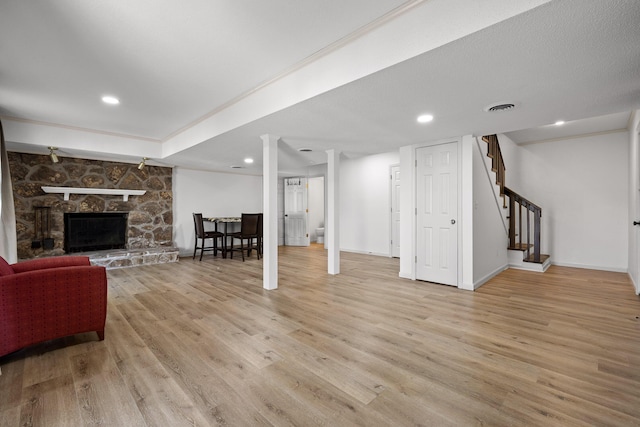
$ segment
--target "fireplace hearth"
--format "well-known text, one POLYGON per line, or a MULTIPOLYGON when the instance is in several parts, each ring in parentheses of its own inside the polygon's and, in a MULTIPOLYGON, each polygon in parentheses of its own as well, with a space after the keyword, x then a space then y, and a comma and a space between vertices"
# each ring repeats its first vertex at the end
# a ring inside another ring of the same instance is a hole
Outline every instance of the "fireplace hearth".
POLYGON ((64 213, 64 249, 66 253, 111 249, 125 249, 127 241, 127 228, 128 212, 100 212, 98 213, 64 213))

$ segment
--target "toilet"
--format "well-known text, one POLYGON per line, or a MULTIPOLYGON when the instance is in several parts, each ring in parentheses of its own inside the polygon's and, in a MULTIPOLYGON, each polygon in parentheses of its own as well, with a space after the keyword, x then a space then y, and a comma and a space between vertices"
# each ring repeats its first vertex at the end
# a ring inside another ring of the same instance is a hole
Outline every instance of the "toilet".
POLYGON ((320 244, 323 243, 324 243, 324 227, 319 227, 321 228, 316 228, 316 234, 317 238, 316 242, 320 244))

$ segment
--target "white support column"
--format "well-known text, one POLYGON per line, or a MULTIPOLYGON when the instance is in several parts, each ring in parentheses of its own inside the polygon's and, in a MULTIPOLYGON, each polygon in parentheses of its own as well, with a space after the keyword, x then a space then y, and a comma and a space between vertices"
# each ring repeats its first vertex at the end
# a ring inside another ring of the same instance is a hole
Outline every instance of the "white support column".
POLYGON ((269 134, 260 136, 263 141, 263 288, 269 290, 277 289, 278 285, 278 231, 277 222, 278 218, 277 205, 278 155, 278 145, 279 137, 269 134))
POLYGON ((474 243, 473 239, 474 233, 473 229, 474 225, 473 176, 473 155, 474 139, 472 135, 466 135, 462 137, 459 149, 460 156, 459 163, 460 166, 458 174, 460 178, 459 185, 459 219, 458 248, 458 265, 459 269, 458 276, 458 288, 474 291, 474 273, 473 269, 474 259, 474 243))
POLYGON ((339 179, 340 157, 340 152, 333 150, 327 150, 328 161, 327 174, 327 215, 325 235, 327 239, 328 253, 328 273, 334 275, 340 273, 340 252, 339 229, 339 179))

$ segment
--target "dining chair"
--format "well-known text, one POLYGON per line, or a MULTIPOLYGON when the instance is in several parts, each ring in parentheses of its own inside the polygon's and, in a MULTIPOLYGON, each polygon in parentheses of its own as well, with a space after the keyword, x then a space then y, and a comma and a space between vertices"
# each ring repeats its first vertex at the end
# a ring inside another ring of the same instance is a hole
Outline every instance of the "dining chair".
POLYGON ((222 232, 214 231, 205 231, 202 213, 193 213, 195 232, 195 243, 193 257, 194 260, 198 249, 200 249, 200 261, 202 261, 203 253, 206 251, 213 251, 216 257, 218 250, 224 253, 224 235, 222 232), (206 239, 213 239, 212 246, 205 246, 206 239), (222 244, 221 248, 218 247, 218 238, 222 244), (199 247, 198 245, 198 238, 201 242, 199 247))
POLYGON ((263 214, 261 213, 259 214, 258 225, 258 230, 256 242, 257 242, 257 248, 258 260, 263 254, 263 214))
MULTIPOLYGON (((253 243, 254 239, 259 242, 259 225, 262 214, 255 213, 241 213, 241 223, 240 232, 228 233, 228 236, 231 237, 231 246, 230 251, 232 260, 234 251, 238 251, 241 252, 243 263, 245 259, 244 253, 247 252, 247 256, 250 256, 251 251, 253 248, 253 243), (235 239, 240 240, 240 247, 235 247, 235 239)), ((261 252, 258 245, 255 247, 258 259, 260 259, 261 252)))

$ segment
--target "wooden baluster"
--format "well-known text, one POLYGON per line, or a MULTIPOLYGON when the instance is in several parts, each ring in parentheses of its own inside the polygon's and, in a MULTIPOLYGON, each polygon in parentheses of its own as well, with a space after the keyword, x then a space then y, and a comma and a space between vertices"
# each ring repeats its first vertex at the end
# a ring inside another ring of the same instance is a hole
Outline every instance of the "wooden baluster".
POLYGON ((530 218, 531 210, 530 212, 530 207, 528 204, 527 209, 526 227, 527 229, 527 247, 528 249, 527 256, 528 259, 532 252, 530 249, 532 245, 531 244, 531 232, 532 230, 530 218))
POLYGON ((509 248, 516 248, 515 231, 515 202, 513 194, 510 194, 509 199, 509 248))
POLYGON ((522 235, 522 205, 521 200, 518 200, 519 212, 519 218, 518 222, 519 232, 518 234, 519 246, 521 248, 523 242, 522 235))
POLYGON ((501 156, 500 159, 500 195, 503 196, 503 208, 506 208, 506 202, 504 199, 504 195, 505 177, 505 173, 504 162, 501 156))
POLYGON ((534 262, 539 263, 540 261, 541 244, 540 237, 540 225, 541 211, 537 208, 535 212, 534 223, 534 262))

